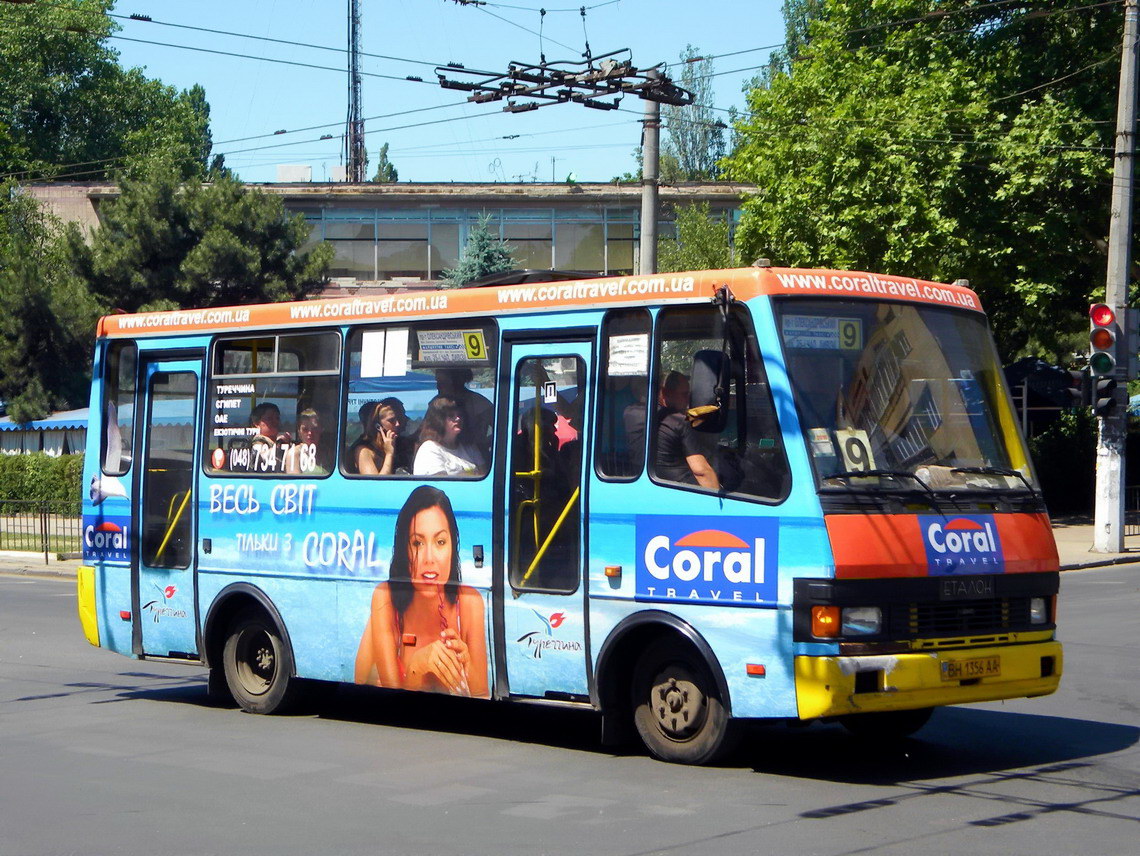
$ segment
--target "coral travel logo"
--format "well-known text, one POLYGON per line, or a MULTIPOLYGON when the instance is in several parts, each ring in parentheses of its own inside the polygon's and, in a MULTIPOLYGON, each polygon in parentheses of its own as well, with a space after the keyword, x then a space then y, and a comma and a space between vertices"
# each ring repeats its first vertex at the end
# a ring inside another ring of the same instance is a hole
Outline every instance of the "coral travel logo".
POLYGON ((129 532, 130 518, 125 516, 84 517, 83 536, 83 554, 85 560, 116 561, 130 561, 130 536, 129 532))
POLYGON ((669 516, 637 516, 636 523, 637 566, 635 600, 652 602, 713 603, 770 607, 777 602, 778 522, 771 519, 721 517, 717 519, 718 528, 694 528, 693 517, 669 516))
POLYGON ((566 640, 554 638, 553 631, 562 625, 567 615, 563 612, 555 612, 548 616, 532 608, 531 610, 544 625, 544 630, 528 632, 516 640, 519 644, 525 645, 534 659, 541 659, 544 652, 581 652, 583 648, 582 643, 576 640, 566 640))
POLYGON ((918 520, 923 536, 929 575, 934 576, 973 573, 1004 573, 1004 556, 993 515, 961 515, 951 518, 933 515, 919 515, 918 520))

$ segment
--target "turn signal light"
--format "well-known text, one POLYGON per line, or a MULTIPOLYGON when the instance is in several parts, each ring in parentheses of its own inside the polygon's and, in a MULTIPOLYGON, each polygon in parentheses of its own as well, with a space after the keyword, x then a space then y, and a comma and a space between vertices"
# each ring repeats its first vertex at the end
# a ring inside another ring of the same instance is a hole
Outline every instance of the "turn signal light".
POLYGON ((811 618, 812 636, 819 638, 838 638, 840 627, 840 608, 836 606, 813 606, 811 612, 811 618))

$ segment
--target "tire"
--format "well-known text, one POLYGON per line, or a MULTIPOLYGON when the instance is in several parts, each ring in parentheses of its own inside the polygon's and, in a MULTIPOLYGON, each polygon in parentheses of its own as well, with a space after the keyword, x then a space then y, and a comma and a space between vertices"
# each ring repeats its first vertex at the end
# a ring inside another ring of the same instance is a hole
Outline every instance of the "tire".
POLYGON ((841 724, 854 736, 868 740, 879 742, 886 742, 903 739, 919 731, 931 718, 935 708, 921 708, 919 709, 868 713, 844 716, 840 718, 841 724))
POLYGON ((244 710, 251 713, 266 714, 285 712, 297 697, 298 682, 293 676, 293 658, 288 646, 283 643, 281 633, 274 622, 260 609, 248 608, 238 613, 230 624, 223 652, 223 663, 226 682, 235 702, 244 710))
POLYGON ((665 637, 652 642, 638 660, 633 673, 633 721, 642 741, 652 755, 661 761, 699 765, 711 763, 727 754, 735 745, 736 730, 727 713, 707 664, 691 646, 675 638, 665 637))

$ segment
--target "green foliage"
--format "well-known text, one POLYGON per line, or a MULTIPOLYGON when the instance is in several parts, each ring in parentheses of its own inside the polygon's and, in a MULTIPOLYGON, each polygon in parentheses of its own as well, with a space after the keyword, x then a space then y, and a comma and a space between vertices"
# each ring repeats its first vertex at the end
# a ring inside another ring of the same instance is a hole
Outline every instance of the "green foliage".
POLYGON ((211 144, 208 122, 209 109, 201 86, 182 92, 144 76, 140 69, 123 69, 118 63, 118 55, 106 42, 117 28, 107 15, 112 0, 61 0, 49 3, 0 3, 0 156, 0 173, 97 180, 119 171, 133 171, 160 154, 185 177, 204 175, 211 144))
POLYGON ((729 223, 724 219, 712 217, 709 204, 704 202, 676 208, 676 239, 664 239, 659 242, 659 260, 658 269, 663 272, 729 268, 734 266, 733 252, 730 243, 729 223))
POLYGON ((776 264, 866 269, 946 281, 968 278, 989 312, 1004 359, 1033 348, 1059 362, 1083 320, 1083 308, 1105 281, 1104 249, 1110 192, 1112 125, 1103 121, 1114 115, 1115 66, 1121 31, 1119 13, 1112 6, 1047 16, 1026 15, 1019 4, 978 5, 966 0, 798 0, 785 4, 798 16, 789 23, 793 61, 773 70, 748 94, 749 116, 736 124, 736 148, 723 164, 728 178, 755 183, 759 189, 747 201, 737 241, 745 257, 769 256, 776 264))
POLYGON ((1029 441, 1030 450, 1048 509, 1053 514, 1085 513, 1092 508, 1095 494, 1095 468, 1089 464, 1096 459, 1097 422, 1089 407, 1064 411, 1049 428, 1029 441))
POLYGON ((389 145, 386 141, 381 147, 378 154, 377 171, 372 181, 376 183, 392 183, 398 181, 398 173, 397 168, 390 162, 388 155, 389 145))
POLYGON ((22 500, 52 503, 52 513, 73 514, 77 503, 82 499, 81 484, 84 455, 80 454, 53 456, 42 453, 17 455, 0 455, 0 501, 17 501, 22 500))
POLYGON ((711 59, 701 58, 698 50, 688 44, 681 54, 681 75, 676 84, 694 95, 693 103, 688 106, 665 105, 662 109, 666 134, 661 150, 659 176, 665 182, 712 180, 718 178, 720 173, 718 162, 725 154, 725 124, 714 111, 713 63, 711 59))
POLYGON ((44 416, 51 410, 80 405, 86 398, 91 338, 97 311, 84 286, 70 273, 58 234, 58 225, 49 219, 34 201, 25 197, 11 183, 0 185, 0 399, 7 403, 8 416, 19 423, 44 416))
POLYGON ((456 268, 443 271, 442 286, 448 288, 457 288, 488 274, 511 270, 517 267, 510 246, 500 238, 492 235, 490 227, 491 214, 484 214, 469 232, 467 241, 460 261, 456 268))
POLYGON ((123 180, 120 197, 101 208, 102 226, 86 241, 77 227, 70 227, 67 238, 72 263, 104 309, 120 309, 129 312, 187 307, 206 307, 299 299, 310 295, 324 282, 332 254, 331 246, 323 243, 306 252, 300 252, 311 232, 302 214, 288 216, 280 198, 249 189, 226 173, 207 186, 195 181, 182 183, 174 167, 152 166, 143 177, 123 180))

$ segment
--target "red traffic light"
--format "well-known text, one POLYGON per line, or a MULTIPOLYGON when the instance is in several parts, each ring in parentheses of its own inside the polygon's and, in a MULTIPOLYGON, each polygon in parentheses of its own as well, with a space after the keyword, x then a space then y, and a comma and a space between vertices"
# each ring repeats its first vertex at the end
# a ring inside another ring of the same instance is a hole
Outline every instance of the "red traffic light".
POLYGON ((1089 312, 1090 319, 1095 326, 1100 327, 1105 327, 1115 323, 1115 312, 1109 305, 1101 303, 1091 305, 1089 312))

